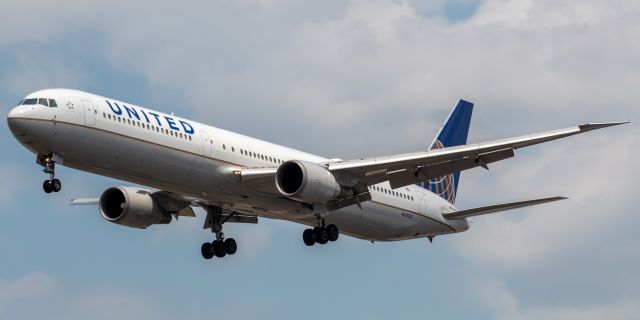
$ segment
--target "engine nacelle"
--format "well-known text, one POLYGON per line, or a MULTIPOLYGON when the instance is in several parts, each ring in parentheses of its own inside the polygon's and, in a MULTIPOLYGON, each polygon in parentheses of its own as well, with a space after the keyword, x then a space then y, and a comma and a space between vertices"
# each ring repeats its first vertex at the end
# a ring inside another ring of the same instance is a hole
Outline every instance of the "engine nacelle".
POLYGON ((340 194, 342 189, 331 172, 321 165, 304 161, 292 160, 284 163, 280 165, 276 173, 276 185, 280 193, 291 198, 308 203, 326 203, 337 198, 340 194))
POLYGON ((155 224, 167 224, 171 222, 172 218, 170 214, 161 208, 151 196, 147 190, 125 187, 113 187, 104 191, 100 198, 99 205, 100 211, 103 217, 110 222, 130 227, 139 228, 143 229, 155 224))

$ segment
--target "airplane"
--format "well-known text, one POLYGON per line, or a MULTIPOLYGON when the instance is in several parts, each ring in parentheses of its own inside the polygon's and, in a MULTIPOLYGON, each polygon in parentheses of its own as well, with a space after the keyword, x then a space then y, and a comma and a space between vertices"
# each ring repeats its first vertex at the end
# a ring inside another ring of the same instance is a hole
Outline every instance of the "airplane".
POLYGON ((460 210, 455 205, 461 172, 511 158, 517 149, 598 129, 624 124, 629 122, 587 123, 567 128, 478 143, 466 144, 474 104, 464 100, 458 101, 429 147, 415 152, 348 160, 318 156, 102 96, 70 89, 47 89, 28 94, 7 116, 8 125, 13 135, 23 146, 36 155, 36 161, 50 177, 42 183, 45 193, 60 192, 62 184, 55 174, 56 164, 120 180, 147 187, 116 186, 106 189, 100 197, 72 199, 70 205, 95 205, 105 220, 123 226, 142 229, 159 224, 167 224, 180 217, 195 217, 194 207, 203 208, 206 213, 203 229, 210 229, 215 236, 213 241, 202 243, 201 254, 206 259, 236 254, 238 246, 234 238, 226 238, 222 228, 225 223, 256 223, 263 218, 286 220, 307 226, 302 235, 304 245, 311 246, 336 241, 342 234, 369 241, 394 241, 425 238, 430 242, 437 236, 467 231, 471 217, 567 199, 561 196, 505 203, 460 210))

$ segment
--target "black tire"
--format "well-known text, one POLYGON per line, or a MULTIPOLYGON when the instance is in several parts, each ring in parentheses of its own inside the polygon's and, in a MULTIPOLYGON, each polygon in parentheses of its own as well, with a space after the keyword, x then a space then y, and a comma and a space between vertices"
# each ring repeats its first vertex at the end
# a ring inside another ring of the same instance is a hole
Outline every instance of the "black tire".
POLYGON ((214 249, 214 255, 219 258, 223 258, 227 254, 225 246, 223 241, 216 240, 212 242, 212 245, 214 249))
POLYGON ((316 230, 315 232, 316 242, 320 244, 326 244, 329 240, 329 236, 327 231, 326 228, 322 228, 320 227, 314 230, 316 230))
POLYGON ((201 251, 203 258, 208 260, 209 259, 213 258, 214 254, 214 251, 212 243, 206 242, 204 243, 203 243, 201 247, 201 251))
POLYGON ((227 254, 232 255, 236 253, 237 249, 237 245, 236 241, 232 238, 229 238, 225 240, 224 243, 225 250, 227 254))
POLYGON ((328 235, 329 241, 336 241, 339 237, 339 230, 337 226, 333 224, 331 224, 326 227, 328 235))
POLYGON ((53 192, 58 192, 60 191, 62 186, 61 181, 57 179, 53 179, 52 181, 51 179, 51 188, 53 192))
POLYGON ((313 230, 311 229, 305 229, 303 233, 303 240, 306 246, 313 246, 315 243, 315 234, 313 230))
POLYGON ((43 189, 45 193, 51 193, 53 191, 52 186, 52 184, 50 180, 45 180, 43 183, 43 189))

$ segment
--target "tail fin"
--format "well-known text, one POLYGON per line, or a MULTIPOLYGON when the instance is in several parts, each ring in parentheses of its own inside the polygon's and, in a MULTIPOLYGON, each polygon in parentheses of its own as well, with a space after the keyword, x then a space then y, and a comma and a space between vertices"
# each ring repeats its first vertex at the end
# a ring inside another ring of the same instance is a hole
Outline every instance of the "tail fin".
MULTIPOLYGON (((463 100, 459 100, 453 109, 434 140, 430 146, 429 150, 447 147, 457 146, 466 144, 473 110, 473 103, 463 100)), ((418 185, 427 189, 437 194, 454 205, 455 201, 460 177, 460 172, 455 172, 445 176, 421 182, 418 185)))

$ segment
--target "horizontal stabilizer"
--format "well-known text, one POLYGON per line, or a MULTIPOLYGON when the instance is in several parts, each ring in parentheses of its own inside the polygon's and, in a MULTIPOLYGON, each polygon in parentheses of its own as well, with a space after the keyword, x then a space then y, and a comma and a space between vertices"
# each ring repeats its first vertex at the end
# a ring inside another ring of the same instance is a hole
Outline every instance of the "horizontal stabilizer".
POLYGON ((457 211, 448 213, 444 213, 443 216, 448 219, 462 219, 471 217, 481 215, 499 212, 513 209, 526 207, 551 202, 568 199, 565 197, 549 197, 551 198, 546 198, 522 201, 518 202, 507 203, 475 208, 462 210, 457 211))
POLYGON ((98 205, 100 199, 98 198, 78 198, 76 199, 72 199, 69 204, 70 205, 98 205))

